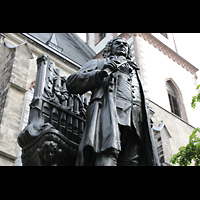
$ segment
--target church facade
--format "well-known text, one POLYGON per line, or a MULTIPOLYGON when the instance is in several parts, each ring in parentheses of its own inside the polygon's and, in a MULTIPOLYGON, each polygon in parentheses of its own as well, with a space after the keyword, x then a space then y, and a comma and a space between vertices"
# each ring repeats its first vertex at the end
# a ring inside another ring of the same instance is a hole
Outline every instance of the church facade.
POLYGON ((183 58, 177 52, 173 34, 169 33, 87 33, 87 44, 82 41, 76 34, 68 33, 1 33, 0 38, 0 81, 1 79, 0 91, 0 165, 21 165, 20 158, 20 149, 17 143, 17 138, 20 132, 26 125, 28 121, 29 109, 29 105, 32 99, 37 69, 36 59, 39 55, 43 54, 48 56, 62 72, 63 75, 68 76, 77 71, 87 62, 92 59, 101 58, 104 47, 109 40, 118 36, 125 38, 131 46, 133 56, 132 60, 140 67, 140 74, 147 93, 153 121, 153 129, 161 165, 173 165, 169 162, 172 155, 177 152, 179 147, 187 144, 190 135, 194 128, 198 126, 199 111, 190 107, 192 96, 196 94, 196 89, 198 78, 196 74, 198 69, 183 58))

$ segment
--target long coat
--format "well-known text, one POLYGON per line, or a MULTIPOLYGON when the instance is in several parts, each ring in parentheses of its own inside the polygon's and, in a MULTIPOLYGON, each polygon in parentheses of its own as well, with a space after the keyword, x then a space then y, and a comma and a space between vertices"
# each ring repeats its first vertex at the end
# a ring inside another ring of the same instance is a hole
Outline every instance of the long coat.
MULTIPOLYGON (((103 84, 99 85, 96 79, 97 77, 95 76, 96 72, 101 70, 105 63, 109 61, 109 57, 105 59, 94 59, 85 64, 78 72, 68 77, 67 82, 67 88, 70 93, 83 94, 88 91, 92 91, 92 95, 89 106, 86 113, 87 118, 86 125, 81 142, 79 148, 77 160, 76 165, 93 165, 95 157, 95 154, 104 151, 109 148, 113 148, 119 151, 121 150, 120 135, 117 117, 117 113, 115 100, 116 100, 117 81, 117 76, 114 76, 114 81, 110 81, 110 76, 104 79, 103 84)), ((141 93, 143 115, 141 137, 142 148, 141 165, 149 165, 147 166, 159 165, 159 162, 153 134, 152 129, 151 131, 150 115, 148 107, 148 103, 145 97, 144 91, 142 85, 141 80, 136 69, 135 69, 141 93)))

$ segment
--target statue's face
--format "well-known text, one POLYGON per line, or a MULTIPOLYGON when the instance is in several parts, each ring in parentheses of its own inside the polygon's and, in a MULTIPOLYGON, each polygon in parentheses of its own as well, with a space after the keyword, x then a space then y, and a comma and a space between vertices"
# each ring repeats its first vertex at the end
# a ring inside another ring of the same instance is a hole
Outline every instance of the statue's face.
POLYGON ((123 56, 127 58, 128 54, 128 42, 127 44, 126 40, 122 39, 118 39, 114 41, 112 47, 112 49, 111 50, 113 55, 119 56, 123 56))

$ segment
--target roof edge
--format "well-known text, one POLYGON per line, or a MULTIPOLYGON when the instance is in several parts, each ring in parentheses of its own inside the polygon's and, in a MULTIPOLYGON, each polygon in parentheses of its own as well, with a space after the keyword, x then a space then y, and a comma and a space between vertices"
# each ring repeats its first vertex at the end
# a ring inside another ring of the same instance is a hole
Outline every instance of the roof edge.
POLYGON ((59 52, 55 50, 46 44, 42 42, 33 36, 29 35, 31 34, 25 33, 21 33, 22 35, 35 42, 45 48, 57 55, 62 58, 69 62, 80 69, 82 68, 82 66, 76 62, 66 56, 59 52))

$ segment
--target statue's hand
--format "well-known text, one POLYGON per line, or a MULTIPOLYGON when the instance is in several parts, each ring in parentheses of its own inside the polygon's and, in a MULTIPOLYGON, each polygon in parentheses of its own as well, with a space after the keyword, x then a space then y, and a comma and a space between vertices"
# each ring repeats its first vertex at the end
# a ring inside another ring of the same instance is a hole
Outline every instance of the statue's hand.
POLYGON ((118 70, 117 67, 119 63, 117 62, 119 61, 114 60, 105 64, 102 70, 107 69, 105 68, 109 68, 112 72, 114 72, 118 70))
POLYGON ((120 62, 116 60, 112 60, 114 61, 111 61, 105 64, 102 69, 101 71, 101 75, 104 77, 107 77, 108 76, 112 73, 116 72, 118 70, 118 66, 120 63, 120 62))

